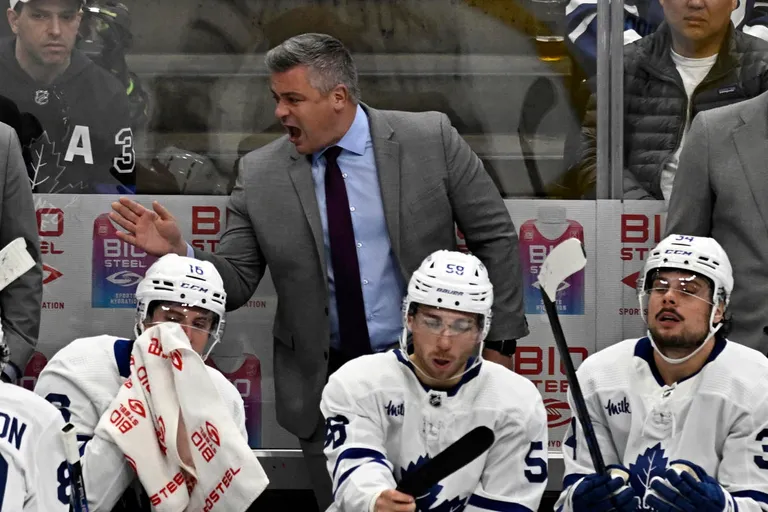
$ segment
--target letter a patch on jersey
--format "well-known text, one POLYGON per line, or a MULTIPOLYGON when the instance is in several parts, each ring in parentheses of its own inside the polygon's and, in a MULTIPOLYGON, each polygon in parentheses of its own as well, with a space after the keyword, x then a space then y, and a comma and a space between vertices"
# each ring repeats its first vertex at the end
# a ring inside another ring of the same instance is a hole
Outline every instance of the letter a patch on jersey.
POLYGON ((637 510, 655 510, 646 504, 646 493, 650 488, 652 478, 656 476, 663 476, 666 471, 668 463, 668 458, 666 458, 661 443, 658 443, 651 447, 647 448, 643 454, 639 455, 635 463, 629 465, 630 477, 630 483, 637 496, 641 497, 641 507, 637 510))

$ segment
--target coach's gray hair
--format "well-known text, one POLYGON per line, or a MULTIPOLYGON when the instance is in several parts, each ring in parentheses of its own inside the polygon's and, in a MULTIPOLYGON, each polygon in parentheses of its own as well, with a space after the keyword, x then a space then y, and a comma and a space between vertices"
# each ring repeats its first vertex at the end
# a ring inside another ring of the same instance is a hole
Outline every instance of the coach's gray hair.
POLYGON ((308 33, 292 37, 269 51, 265 58, 265 63, 270 73, 281 73, 300 65, 307 66, 310 70, 309 79, 311 85, 322 93, 327 94, 340 84, 345 85, 348 90, 352 103, 357 104, 360 100, 360 94, 357 71, 349 50, 337 39, 329 35, 316 33, 308 33))

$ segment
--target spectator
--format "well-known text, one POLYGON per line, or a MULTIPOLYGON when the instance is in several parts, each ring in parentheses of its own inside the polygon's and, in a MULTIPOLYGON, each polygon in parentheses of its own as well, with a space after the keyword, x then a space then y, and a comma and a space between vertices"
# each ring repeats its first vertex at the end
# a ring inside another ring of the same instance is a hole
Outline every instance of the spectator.
POLYGON ((34 204, 31 190, 25 178, 26 174, 17 135, 9 125, 0 122, 0 249, 19 237, 24 238, 29 252, 36 262, 35 266, 19 278, 0 291, 0 314, 5 341, 11 352, 11 359, 3 368, 2 379, 7 382, 15 382, 21 375, 34 351, 39 333, 42 292, 42 270, 34 204))
POLYGON ((763 299, 764 290, 768 289, 768 240, 765 235, 768 224, 768 177, 766 173, 768 126, 768 94, 763 94, 748 101, 703 113, 696 118, 690 130, 690 141, 683 150, 670 202, 665 232, 712 237, 720 243, 734 263, 734 279, 736 284, 729 308, 732 314, 732 339, 764 354, 768 354, 768 306, 763 299))
MULTIPOLYGON (((597 0, 570 0, 566 8, 566 17, 569 47, 586 76, 591 77, 596 74, 597 44, 597 0)), ((626 0, 624 4, 624 44, 632 43, 655 32, 665 20, 662 2, 658 0, 626 0)), ((768 5, 758 0, 739 0, 736 7, 729 16, 734 26, 745 33, 768 40, 768 5)))
MULTIPOLYGON (((377 110, 361 103, 356 70, 350 52, 337 40, 324 34, 305 34, 288 39, 266 55, 277 115, 288 134, 243 157, 228 207, 228 224, 215 255, 194 250, 195 257, 212 261, 225 279, 229 310, 241 307, 254 293, 268 265, 279 297, 274 327, 275 388, 278 422, 300 439, 321 511, 333 501, 323 453, 324 423, 319 407, 321 392, 329 374, 355 356, 396 347, 402 324, 400 305, 408 278, 426 256, 438 249, 456 249, 454 220, 465 236, 469 249, 484 263, 497 290, 492 327, 483 357, 510 367, 515 340, 529 333, 523 312, 521 275, 515 229, 500 195, 480 161, 443 114, 377 110)), ((156 202, 153 212, 126 198, 113 205, 112 219, 128 231, 121 238, 153 254, 192 254, 171 214, 156 202)))
POLYGON ((21 112, 29 112, 40 121, 43 131, 29 146, 33 161, 30 178, 35 192, 48 193, 133 193, 135 189, 135 158, 133 134, 130 124, 130 109, 125 90, 117 79, 94 63, 74 47, 82 14, 83 1, 79 0, 10 0, 7 19, 16 37, 0 42, 0 93, 16 102, 21 112))
MULTIPOLYGON (((662 0, 666 22, 653 34, 624 47, 624 199, 669 199, 680 152, 688 139, 686 134, 691 121, 699 112, 757 96, 768 89, 768 42, 735 30, 730 21, 730 14, 737 0, 662 0)), ((570 171, 587 191, 594 187, 596 159, 596 95, 592 94, 582 128, 581 161, 570 171)))

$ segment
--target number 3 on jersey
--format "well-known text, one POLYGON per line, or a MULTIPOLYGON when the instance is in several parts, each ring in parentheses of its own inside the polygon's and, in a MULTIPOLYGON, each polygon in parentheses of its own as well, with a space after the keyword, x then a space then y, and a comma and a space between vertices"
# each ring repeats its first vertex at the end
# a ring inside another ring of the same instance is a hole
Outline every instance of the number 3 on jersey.
POLYGON ((71 404, 70 399, 66 395, 55 393, 50 393, 44 398, 49 402, 57 407, 62 415, 64 421, 68 423, 70 420, 71 414, 68 408, 71 404))
POLYGON ((133 172, 135 165, 135 153, 133 145, 133 134, 131 128, 122 128, 115 136, 115 144, 121 148, 121 156, 113 157, 113 166, 118 173, 124 174, 133 172))

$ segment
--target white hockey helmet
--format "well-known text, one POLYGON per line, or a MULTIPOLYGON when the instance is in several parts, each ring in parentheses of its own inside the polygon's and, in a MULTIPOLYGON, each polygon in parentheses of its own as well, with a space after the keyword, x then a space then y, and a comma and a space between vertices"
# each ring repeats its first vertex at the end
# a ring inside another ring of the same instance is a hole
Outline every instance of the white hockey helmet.
MULTIPOLYGON (((490 330, 493 299, 493 289, 486 268, 478 258, 472 255, 454 251, 440 250, 429 255, 411 277, 408 288, 408 292, 403 304, 404 324, 407 324, 408 317, 412 304, 419 304, 452 310, 478 314, 482 317, 482 334, 480 339, 484 340, 490 330)), ((401 339, 401 348, 405 350, 407 340, 401 339)))
POLYGON ((135 333, 137 337, 145 330, 143 325, 152 302, 173 302, 192 307, 197 307, 211 311, 217 316, 216 327, 212 333, 213 343, 207 351, 209 354, 212 347, 222 339, 224 333, 226 296, 222 278, 212 263, 171 253, 159 258, 146 272, 135 293, 137 304, 135 333))
MULTIPOLYGON (((637 284, 638 296, 642 317, 647 322, 645 305, 643 300, 646 293, 653 284, 653 273, 660 269, 674 269, 687 271, 708 278, 712 285, 712 292, 711 301, 713 305, 710 317, 708 337, 714 335, 722 326, 722 322, 717 325, 713 325, 717 304, 722 302, 726 309, 729 304, 734 284, 732 268, 729 258, 720 244, 714 238, 672 234, 668 236, 657 245, 650 253, 646 260, 642 274, 637 284)), ((695 352, 681 360, 669 360, 674 363, 682 362, 693 356, 695 352)))

